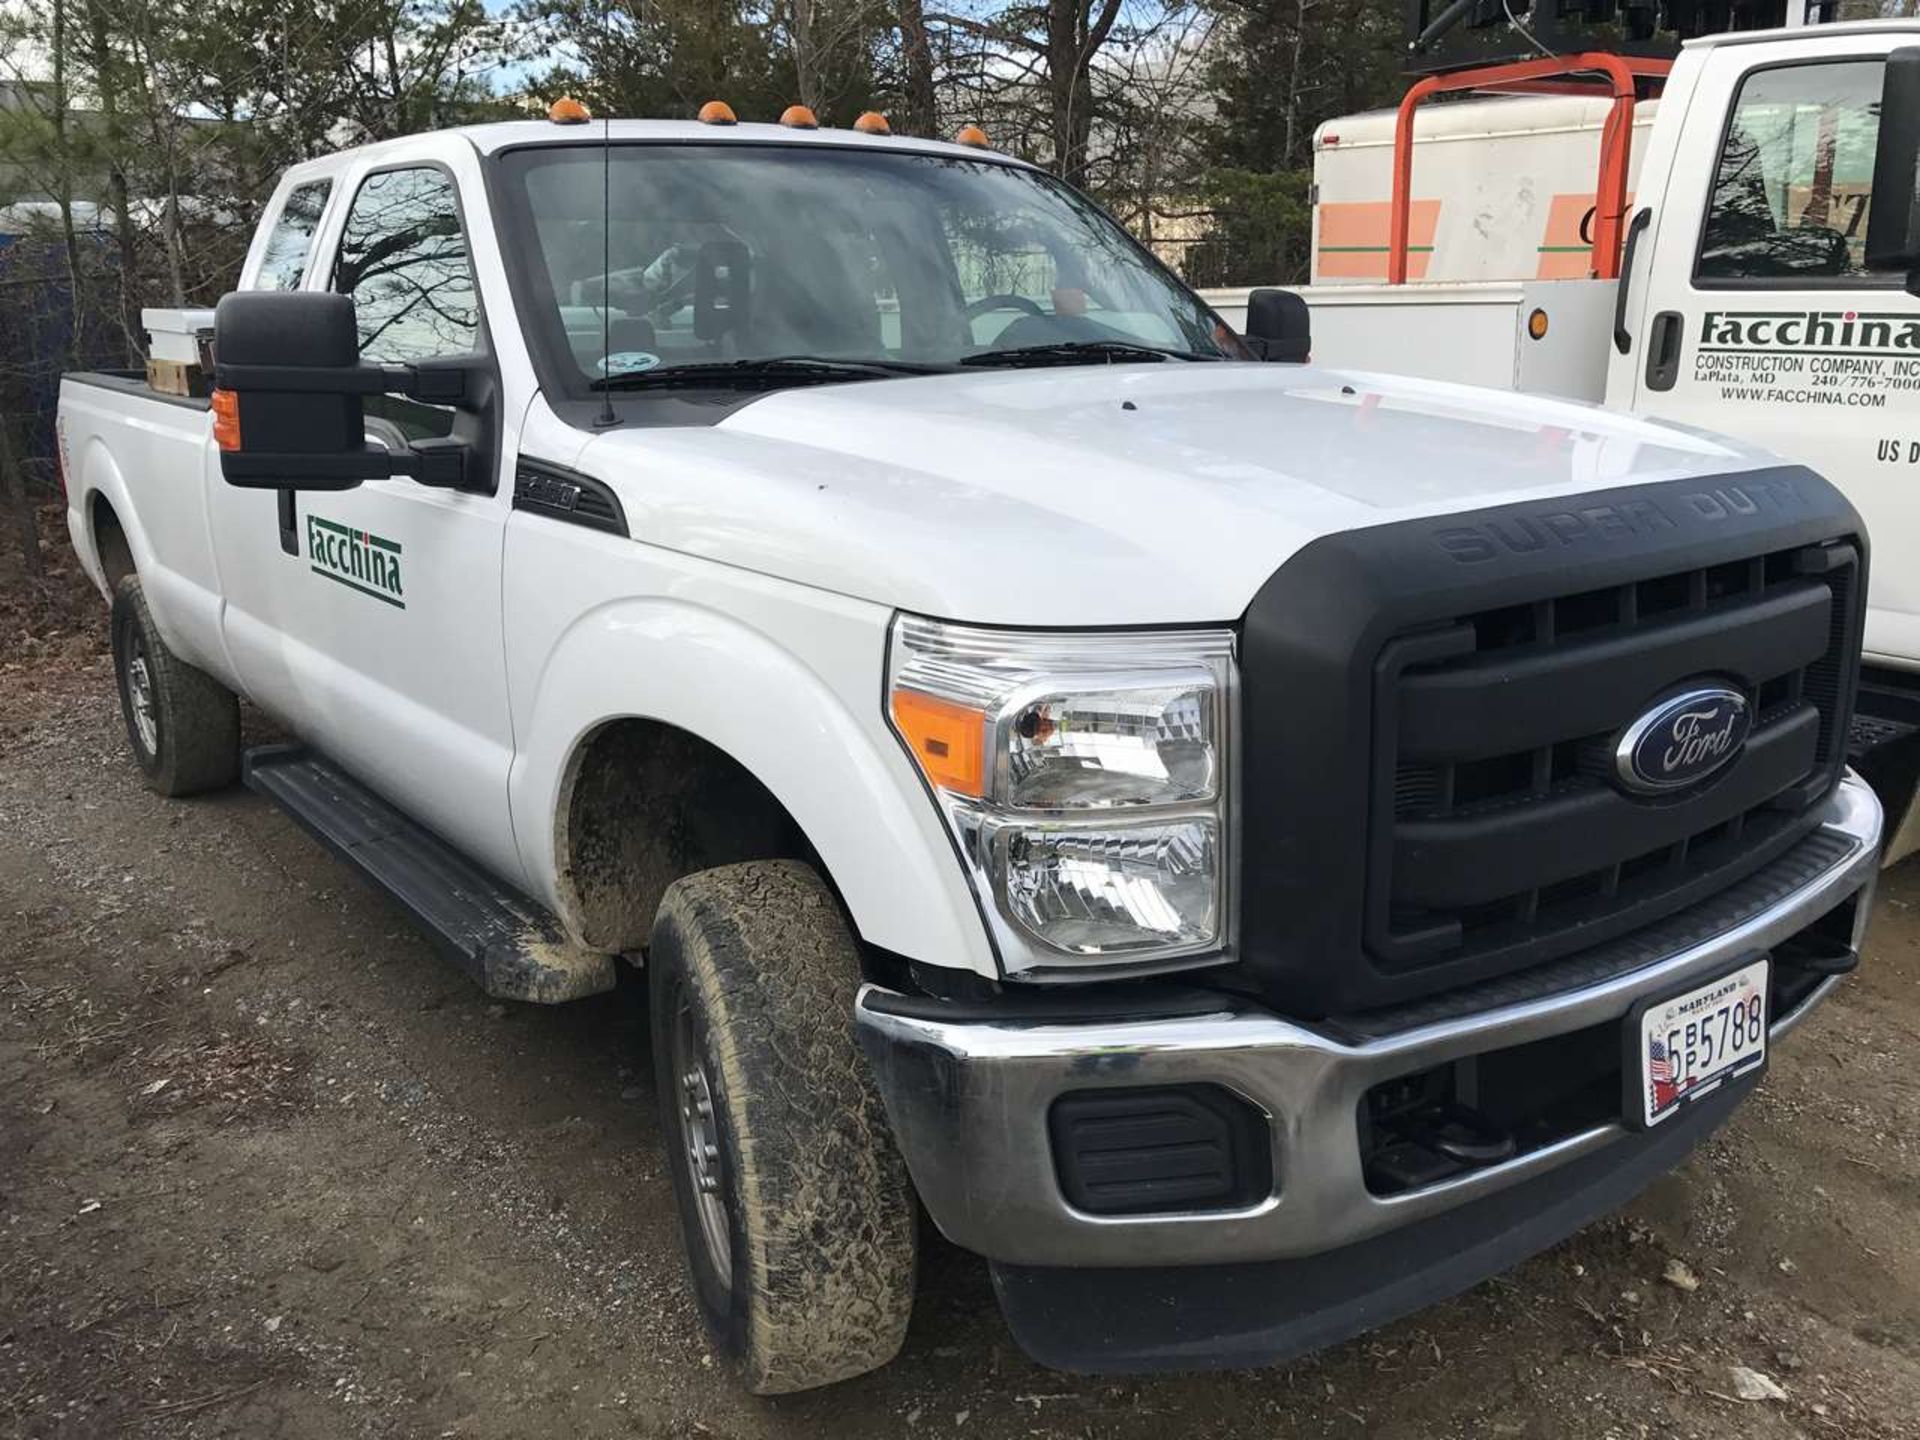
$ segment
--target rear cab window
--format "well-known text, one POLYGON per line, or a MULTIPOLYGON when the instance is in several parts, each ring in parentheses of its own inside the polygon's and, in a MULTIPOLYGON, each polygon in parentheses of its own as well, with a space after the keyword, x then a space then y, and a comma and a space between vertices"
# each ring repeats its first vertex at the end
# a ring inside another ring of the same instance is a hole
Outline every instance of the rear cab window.
POLYGON ((253 279, 252 288, 270 290, 295 290, 300 288, 309 267, 320 225, 332 187, 332 180, 323 179, 299 184, 289 191, 268 234, 260 264, 253 279))

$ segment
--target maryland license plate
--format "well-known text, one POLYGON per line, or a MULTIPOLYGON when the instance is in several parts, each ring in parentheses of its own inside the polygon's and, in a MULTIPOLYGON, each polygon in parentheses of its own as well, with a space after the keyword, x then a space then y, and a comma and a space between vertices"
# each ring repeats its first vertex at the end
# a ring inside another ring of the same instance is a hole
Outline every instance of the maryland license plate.
POLYGON ((1713 1092, 1727 1081, 1751 1071, 1766 1061, 1770 960, 1763 956, 1711 981, 1671 997, 1643 1004, 1630 1021, 1630 1034, 1637 1034, 1637 1067, 1641 1097, 1636 1118, 1647 1128, 1660 1123, 1689 1101, 1713 1092))

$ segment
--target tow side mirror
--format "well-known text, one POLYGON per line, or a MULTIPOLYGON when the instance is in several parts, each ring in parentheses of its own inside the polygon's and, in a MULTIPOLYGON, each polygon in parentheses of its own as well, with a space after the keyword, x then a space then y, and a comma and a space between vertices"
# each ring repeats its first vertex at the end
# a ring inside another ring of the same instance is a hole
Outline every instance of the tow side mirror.
POLYGON ((215 311, 215 431, 225 481, 238 487, 284 490, 346 490, 368 480, 407 474, 425 484, 456 488, 484 488, 472 448, 458 441, 423 442, 397 454, 366 443, 363 396, 398 393, 426 402, 459 406, 477 398, 477 363, 458 358, 413 367, 360 364, 355 309, 350 296, 315 292, 244 291, 223 296, 215 311))
POLYGON ((1898 270, 1907 276, 1906 289, 1920 295, 1920 209, 1916 209, 1916 168, 1920 166, 1920 47, 1910 46, 1893 50, 1886 60, 1865 247, 1865 264, 1870 271, 1898 270))
POLYGON ((1262 360, 1305 364, 1310 357, 1311 341, 1310 310, 1304 299, 1294 292, 1277 289, 1256 289, 1248 296, 1245 336, 1250 348, 1262 360))

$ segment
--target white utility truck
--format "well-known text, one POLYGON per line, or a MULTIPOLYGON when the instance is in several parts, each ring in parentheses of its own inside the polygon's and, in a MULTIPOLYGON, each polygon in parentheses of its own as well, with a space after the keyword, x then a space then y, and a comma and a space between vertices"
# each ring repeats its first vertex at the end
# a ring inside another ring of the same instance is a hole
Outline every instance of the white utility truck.
POLYGON ((1866 532, 1826 481, 1737 441, 1552 400, 1285 364, 1284 297, 1260 297, 1244 341, 1088 200, 1034 168, 974 146, 730 118, 710 122, 510 123, 402 139, 305 163, 284 176, 215 329, 211 397, 157 394, 133 373, 68 376, 59 420, 72 541, 111 606, 114 652, 132 757, 163 795, 247 781, 397 900, 494 996, 553 1003, 611 988, 628 962, 645 965, 660 1111, 694 1292, 723 1352, 762 1393, 823 1384, 886 1362, 904 1337, 915 1282, 916 1196, 949 1239, 987 1258, 1012 1333, 1046 1364, 1097 1370, 1249 1365, 1305 1352, 1464 1288, 1614 1208, 1718 1127, 1753 1089, 1770 1048, 1855 965, 1876 872, 1881 807, 1844 762, 1864 607, 1866 532), (236 695, 275 717, 299 742, 241 752, 236 695))
MULTIPOLYGON (((1912 187, 1908 107, 1882 103, 1891 57, 1920 57, 1920 22, 1907 19, 1741 32, 1689 40, 1672 63, 1605 55, 1487 67, 1421 81, 1400 110, 1333 119, 1316 131, 1313 286, 1306 288, 1316 362, 1572 398, 1738 436, 1819 470, 1854 501, 1883 552, 1872 581, 1852 755, 1898 823, 1889 860, 1920 845, 1920 812, 1912 802, 1920 769, 1920 574, 1906 542, 1920 536, 1920 303, 1903 197, 1912 187), (1616 67, 1598 74, 1602 94, 1486 94, 1422 105, 1438 91, 1562 87, 1584 60, 1616 67), (1404 226, 1394 225, 1396 173, 1404 174, 1404 226), (1892 207, 1872 202, 1890 183, 1903 186, 1892 207), (1888 240, 1876 248, 1868 231, 1877 219, 1888 240)), ((1232 320, 1247 292, 1208 292, 1206 297, 1232 320)))

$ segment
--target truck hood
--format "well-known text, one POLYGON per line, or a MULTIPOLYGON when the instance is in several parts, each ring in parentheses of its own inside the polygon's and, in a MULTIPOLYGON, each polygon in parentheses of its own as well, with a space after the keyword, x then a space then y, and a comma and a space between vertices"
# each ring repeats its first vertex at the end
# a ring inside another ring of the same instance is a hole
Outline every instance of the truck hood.
MULTIPOLYGON (((1376 374, 1254 363, 1168 362, 917 377, 776 392, 738 408, 713 427, 625 428, 590 441, 575 464, 618 489, 636 540, 912 611, 981 623, 1072 626, 1224 621, 1238 617, 1270 574, 1309 541, 1330 533, 1516 501, 1568 496, 1661 480, 1716 477, 1776 462, 1739 442, 1578 404, 1376 374)), ((1577 544, 1578 525, 1549 528, 1554 543, 1577 544)))

